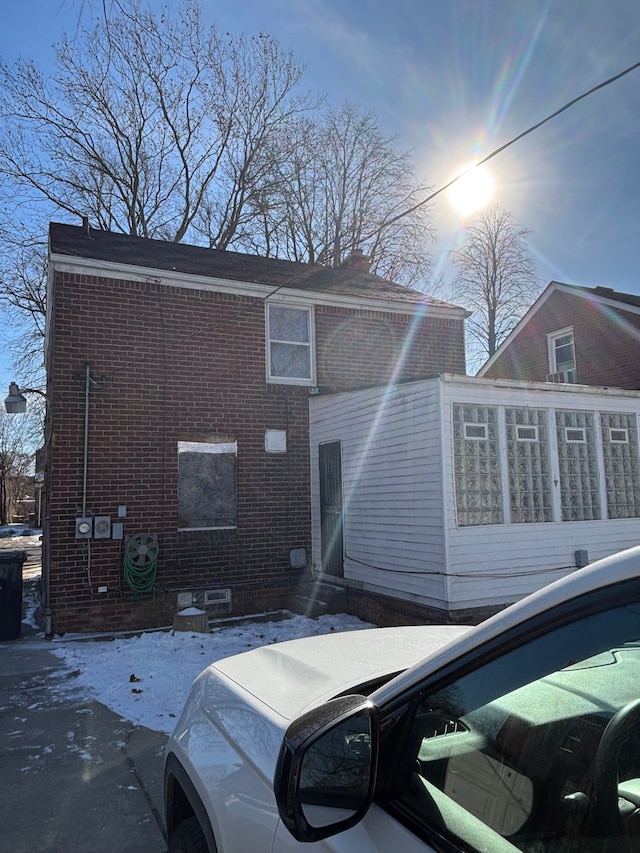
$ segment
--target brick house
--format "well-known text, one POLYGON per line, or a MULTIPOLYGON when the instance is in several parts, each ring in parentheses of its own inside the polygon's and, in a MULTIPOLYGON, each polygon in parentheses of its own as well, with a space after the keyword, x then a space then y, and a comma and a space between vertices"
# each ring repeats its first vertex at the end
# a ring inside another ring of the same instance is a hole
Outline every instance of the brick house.
POLYGON ((44 600, 48 632, 141 628, 169 624, 176 609, 196 603, 212 616, 256 613, 289 606, 299 585, 307 579, 311 543, 309 447, 309 396, 320 391, 345 391, 393 381, 415 380, 443 372, 465 373, 464 310, 369 274, 367 258, 356 251, 342 267, 333 269, 93 230, 85 222, 79 227, 54 223, 50 225, 46 355, 48 408, 45 501, 44 600))
POLYGON ((552 281, 494 355, 478 372, 479 377, 570 383, 640 390, 640 296, 622 293, 603 287, 589 288, 552 281))

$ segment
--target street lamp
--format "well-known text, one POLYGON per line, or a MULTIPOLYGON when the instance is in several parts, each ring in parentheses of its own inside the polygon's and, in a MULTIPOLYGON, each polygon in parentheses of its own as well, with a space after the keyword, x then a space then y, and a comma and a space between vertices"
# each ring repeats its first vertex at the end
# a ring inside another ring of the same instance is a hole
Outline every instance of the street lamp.
POLYGON ((4 401, 6 412, 12 414, 18 414, 25 413, 27 400, 24 393, 36 393, 46 398, 46 394, 42 391, 38 389, 23 389, 23 394, 20 390, 16 382, 11 382, 9 388, 9 394, 4 401))
POLYGON ((18 383, 12 382, 9 387, 9 395, 6 397, 4 402, 7 413, 15 414, 16 413, 24 413, 26 410, 26 397, 21 393, 17 384, 18 383))

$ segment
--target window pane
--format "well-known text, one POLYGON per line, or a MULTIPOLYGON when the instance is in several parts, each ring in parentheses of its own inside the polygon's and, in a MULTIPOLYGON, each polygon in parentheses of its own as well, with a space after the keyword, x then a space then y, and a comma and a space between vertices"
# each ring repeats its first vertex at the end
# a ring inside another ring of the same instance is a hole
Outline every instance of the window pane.
POLYGON ((270 340, 275 341, 300 342, 309 343, 310 339, 309 328, 309 313, 307 309, 298 309, 269 306, 269 322, 270 340))
POLYGON ((611 739, 602 736, 617 711, 634 706, 640 695, 639 674, 640 608, 633 597, 628 604, 581 618, 522 645, 470 671, 420 699, 409 713, 410 725, 402 747, 391 745, 389 750, 400 753, 391 799, 423 825, 427 834, 434 831, 465 842, 464 849, 502 849, 500 836, 525 853, 591 853, 626 849, 627 832, 634 832, 623 816, 633 814, 634 785, 640 777, 639 713, 611 739), (600 774, 605 767, 614 776, 608 801, 594 797, 594 789, 605 791, 600 774), (599 753, 601 739, 612 747, 599 753), (623 801, 628 790, 631 802, 623 801))
POLYGON ((458 524, 462 526, 471 525, 498 524, 503 523, 502 491, 498 442, 497 408, 493 407, 454 404, 453 409, 455 481, 458 524))
POLYGON ((554 345, 555 351, 556 371, 561 371, 573 369, 575 365, 573 334, 572 333, 555 338, 554 345))
POLYGON ((552 489, 546 411, 523 408, 509 408, 505 409, 511 521, 515 523, 535 523, 552 521, 552 489))
POLYGON ((605 478, 607 497, 607 512, 609 518, 623 518, 640 517, 640 484, 636 414, 612 413, 602 413, 601 417, 605 478))
POLYGON ((562 521, 577 521, 601 519, 599 486, 599 479, 594 417, 593 413, 577 411, 556 411, 556 428, 560 474, 562 521))
POLYGON ((311 360, 310 347, 303 345, 271 343, 271 375, 275 377, 300 378, 311 379, 311 360))

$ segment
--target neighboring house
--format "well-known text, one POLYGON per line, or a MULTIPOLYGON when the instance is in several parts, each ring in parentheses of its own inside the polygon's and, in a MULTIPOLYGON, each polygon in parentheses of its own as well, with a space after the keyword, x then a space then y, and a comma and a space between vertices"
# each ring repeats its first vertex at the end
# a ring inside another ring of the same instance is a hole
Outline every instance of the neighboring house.
POLYGON ((640 296, 616 292, 606 287, 590 288, 551 282, 494 355, 478 372, 478 377, 501 378, 608 386, 630 389, 640 389, 640 296))
POLYGON ((640 468, 638 432, 640 393, 626 390, 441 375, 430 380, 314 397, 310 401, 313 542, 312 567, 315 581, 341 587, 349 611, 379 623, 418 621, 476 621, 584 564, 640 543, 640 468))
POLYGON ((300 584, 308 577, 311 542, 309 442, 309 397, 319 392, 348 390, 395 381, 416 379, 446 371, 464 373, 464 310, 371 275, 366 257, 356 251, 341 268, 333 269, 92 230, 85 221, 81 227, 51 223, 50 235, 46 354, 48 407, 45 499, 44 600, 48 631, 126 629, 169 624, 177 608, 198 605, 213 615, 240 615, 289 606, 300 584))

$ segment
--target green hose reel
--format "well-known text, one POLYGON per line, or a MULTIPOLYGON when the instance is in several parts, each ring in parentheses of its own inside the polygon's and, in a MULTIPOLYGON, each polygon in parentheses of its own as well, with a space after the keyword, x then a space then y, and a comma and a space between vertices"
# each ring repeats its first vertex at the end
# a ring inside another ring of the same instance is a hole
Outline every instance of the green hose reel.
POLYGON ((150 533, 142 533, 128 537, 125 544, 124 565, 124 575, 125 581, 137 597, 155 588, 159 546, 157 536, 150 533))

